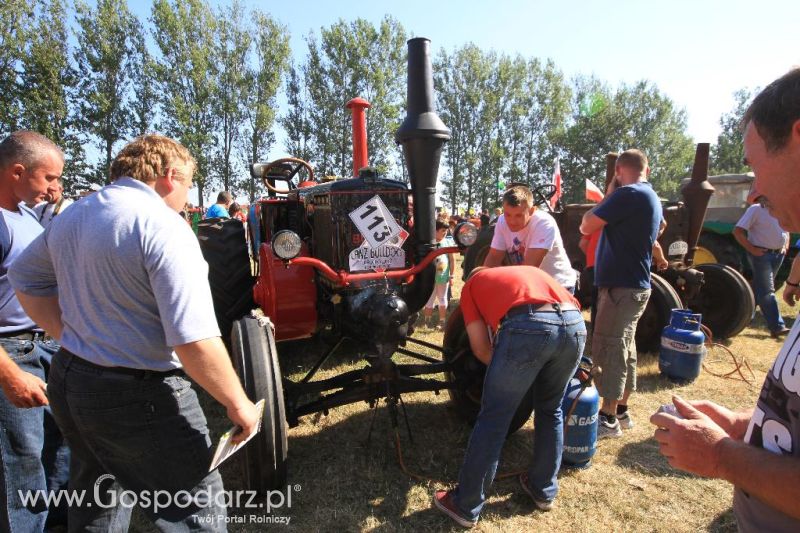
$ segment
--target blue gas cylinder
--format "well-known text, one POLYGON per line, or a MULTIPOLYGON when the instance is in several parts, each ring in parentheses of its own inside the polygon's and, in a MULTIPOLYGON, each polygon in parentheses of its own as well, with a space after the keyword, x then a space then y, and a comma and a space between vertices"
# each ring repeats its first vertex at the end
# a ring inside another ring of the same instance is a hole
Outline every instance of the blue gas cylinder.
POLYGON ((596 451, 598 416, 600 405, 599 393, 592 383, 589 372, 591 368, 591 360, 584 356, 582 363, 569 383, 564 397, 562 401, 562 415, 565 419, 564 428, 564 443, 562 457, 562 466, 566 468, 584 468, 589 466, 591 459, 596 451))
POLYGON ((690 382, 697 378, 700 372, 702 361, 706 353, 705 336, 701 329, 701 314, 694 313, 690 310, 678 309, 673 309, 669 325, 665 327, 662 333, 659 360, 659 371, 670 380, 682 383, 690 382))

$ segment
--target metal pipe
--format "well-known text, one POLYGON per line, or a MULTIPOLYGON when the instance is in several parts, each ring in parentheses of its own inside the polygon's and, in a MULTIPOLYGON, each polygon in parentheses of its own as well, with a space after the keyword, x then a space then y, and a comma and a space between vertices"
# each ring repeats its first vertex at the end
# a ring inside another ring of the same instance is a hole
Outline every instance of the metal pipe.
POLYGON ((352 132, 353 154, 353 176, 358 177, 360 169, 368 166, 368 152, 365 110, 371 106, 367 100, 357 97, 352 99, 346 104, 346 108, 351 110, 352 114, 352 132))
POLYGON ((684 262, 687 267, 692 265, 703 224, 708 204, 715 189, 707 180, 709 160, 710 143, 698 143, 697 145, 691 180, 681 190, 685 204, 689 210, 689 223, 687 239, 688 249, 684 262))

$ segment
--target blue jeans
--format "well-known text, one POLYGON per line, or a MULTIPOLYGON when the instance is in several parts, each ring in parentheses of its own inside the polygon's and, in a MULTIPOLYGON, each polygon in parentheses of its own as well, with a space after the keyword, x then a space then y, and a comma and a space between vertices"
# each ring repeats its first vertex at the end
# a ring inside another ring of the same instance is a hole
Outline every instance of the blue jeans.
POLYGON ((70 445, 73 457, 69 489, 86 492, 85 504, 69 506, 69 531, 126 531, 129 525, 132 509, 137 504, 161 531, 226 531, 226 512, 222 481, 218 471, 208 472, 213 452, 205 417, 189 380, 182 375, 165 375, 158 373, 136 376, 98 367, 62 350, 55 361, 48 389, 54 415, 70 445), (161 493, 160 505, 154 504, 161 493))
POLYGON ((785 327, 785 323, 780 313, 775 294, 774 282, 775 276, 782 264, 785 255, 777 252, 768 251, 760 256, 747 255, 753 271, 752 286, 756 303, 758 304, 771 332, 778 331, 785 327))
MULTIPOLYGON (((47 527, 66 524, 67 509, 65 504, 48 509, 42 500, 35 504, 23 505, 19 492, 43 495, 45 491, 66 489, 69 475, 69 450, 54 420, 49 406, 25 409, 14 407, 0 391, 0 491, 0 531, 21 532, 25 533, 42 531, 47 527)), ((32 341, 8 338, 0 340, 0 344, 22 370, 47 381, 53 356, 59 347, 53 342, 32 341)))
POLYGON ((459 474, 459 483, 455 493, 456 504, 463 514, 473 519, 478 518, 486 498, 486 493, 494 478, 511 420, 519 404, 530 388, 534 386, 534 455, 528 473, 530 489, 537 499, 550 501, 554 499, 558 489, 557 476, 560 466, 563 444, 563 426, 561 404, 568 383, 576 369, 585 345, 586 329, 580 311, 538 312, 532 309, 529 313, 516 315, 502 321, 496 337, 492 358, 485 376, 480 412, 470 438, 465 458, 459 474))

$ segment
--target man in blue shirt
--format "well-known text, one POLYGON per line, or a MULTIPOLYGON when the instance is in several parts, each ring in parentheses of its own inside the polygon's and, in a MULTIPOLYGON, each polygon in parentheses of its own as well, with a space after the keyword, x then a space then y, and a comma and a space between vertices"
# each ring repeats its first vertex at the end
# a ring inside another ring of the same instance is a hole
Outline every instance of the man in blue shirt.
POLYGON ((636 360, 635 333, 637 323, 645 308, 650 294, 650 273, 654 247, 662 219, 662 211, 659 199, 646 179, 649 172, 647 157, 641 151, 632 149, 621 153, 616 163, 615 175, 602 202, 584 215, 580 229, 582 234, 589 235, 599 229, 603 229, 596 254, 595 284, 599 288, 596 321, 593 325, 592 352, 595 363, 602 368, 602 374, 597 380, 598 389, 603 399, 599 415, 598 439, 622 436, 622 427, 630 428, 633 424, 627 410, 629 396, 636 387, 636 360))
POLYGON ((61 150, 46 137, 32 131, 18 131, 9 135, 0 145, 0 389, 0 527, 0 531, 42 532, 43 528, 66 524, 66 505, 49 509, 43 502, 38 505, 23 505, 19 493, 43 494, 45 490, 66 490, 69 467, 69 451, 54 421, 45 391, 53 355, 58 347, 51 341, 45 341, 42 329, 22 308, 8 279, 8 270, 23 252, 43 231, 35 214, 21 202, 33 204, 42 201, 61 176, 64 160, 61 150))
POLYGON ((221 217, 230 218, 228 209, 233 202, 231 194, 227 191, 221 191, 218 195, 217 202, 208 208, 205 218, 217 218, 221 217))

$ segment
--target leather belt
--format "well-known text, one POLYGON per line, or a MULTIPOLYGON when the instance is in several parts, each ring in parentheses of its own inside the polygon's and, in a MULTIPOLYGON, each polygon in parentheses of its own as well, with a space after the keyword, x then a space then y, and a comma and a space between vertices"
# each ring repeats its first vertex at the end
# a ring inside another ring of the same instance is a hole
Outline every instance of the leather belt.
POLYGON ((504 317, 504 319, 519 315, 537 312, 554 312, 575 311, 579 310, 578 307, 571 303, 562 303, 554 304, 548 303, 546 304, 524 304, 513 307, 508 311, 504 317))
POLYGON ((0 339, 10 339, 27 340, 32 341, 45 336, 44 332, 40 331, 30 330, 21 330, 23 331, 5 332, 0 333, 0 339))
POLYGON ((780 249, 771 249, 759 246, 759 248, 766 252, 775 253, 780 253, 782 252, 782 248, 780 249))
POLYGON ((74 365, 80 367, 87 368, 105 373, 129 376, 142 380, 149 379, 158 379, 173 376, 184 376, 185 374, 182 368, 178 368, 162 371, 143 369, 139 369, 124 367, 112 367, 95 364, 72 353, 62 347, 60 351, 64 355, 71 358, 67 363, 68 367, 74 365))

